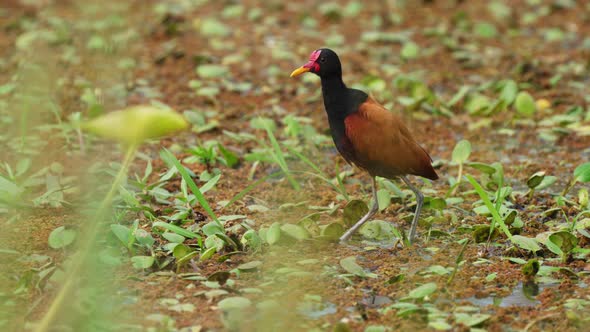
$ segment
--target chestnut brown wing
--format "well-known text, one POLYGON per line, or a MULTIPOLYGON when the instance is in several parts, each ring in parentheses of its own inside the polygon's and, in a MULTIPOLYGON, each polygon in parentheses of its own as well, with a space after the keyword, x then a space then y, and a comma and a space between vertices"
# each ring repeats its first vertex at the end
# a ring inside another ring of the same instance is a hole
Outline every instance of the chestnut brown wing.
POLYGON ((368 171, 371 175, 392 178, 400 175, 411 174, 434 180, 439 178, 431 164, 431 159, 427 152, 418 144, 402 121, 400 117, 387 110, 370 97, 365 102, 361 104, 358 111, 347 116, 345 120, 345 128, 346 136, 350 142, 354 151, 354 157, 352 161, 358 166, 368 171))

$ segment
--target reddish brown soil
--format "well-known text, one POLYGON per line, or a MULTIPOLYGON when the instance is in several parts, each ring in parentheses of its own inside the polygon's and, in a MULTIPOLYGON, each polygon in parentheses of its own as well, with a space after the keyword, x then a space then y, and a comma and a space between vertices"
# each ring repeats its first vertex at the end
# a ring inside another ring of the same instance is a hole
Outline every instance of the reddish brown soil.
MULTIPOLYGON (((533 258, 528 253, 470 243, 464 253, 465 260, 449 283, 449 276, 424 276, 419 273, 432 265, 454 267, 462 246, 456 241, 471 237, 470 233, 447 238, 424 239, 427 225, 421 224, 421 239, 412 247, 365 250, 357 243, 347 246, 312 241, 263 249, 261 253, 234 256, 220 264, 216 258, 183 268, 181 272, 195 272, 206 277, 218 271, 229 271, 248 261, 261 260, 265 264, 257 271, 231 275, 234 287, 221 286, 232 296, 244 295, 256 302, 273 299, 279 304, 265 316, 244 321, 244 330, 253 331, 333 330, 338 322, 345 323, 351 331, 361 331, 369 325, 384 325, 396 330, 428 330, 427 321, 419 314, 404 319, 393 310, 382 315, 380 308, 367 304, 367 290, 376 295, 389 297, 394 304, 422 283, 435 282, 439 286, 430 301, 450 313, 460 305, 471 305, 467 298, 505 297, 511 294, 514 287, 523 280, 521 265, 510 262, 503 257, 533 258), (336 312, 312 321, 297 313, 297 306, 306 294, 321 295, 322 300, 335 304, 336 312), (340 277, 339 260, 353 254, 362 267, 380 276, 376 279, 351 277, 352 286, 340 277), (298 277, 276 275, 281 267, 295 267, 312 274, 298 277), (242 294, 241 289, 260 288, 261 294, 242 294), (319 263, 303 266, 296 262, 317 258, 319 263), (484 280, 491 272, 498 274, 491 283, 484 280), (406 276, 400 282, 386 283, 400 275, 406 276), (490 261, 481 265, 480 258, 490 261)), ((271 117, 278 121, 287 114, 309 117, 318 132, 325 132, 327 123, 321 99, 298 94, 298 86, 306 85, 308 94, 318 89, 317 82, 307 83, 287 77, 291 70, 305 61, 309 52, 322 45, 325 35, 334 30, 345 36, 347 45, 357 45, 366 23, 378 14, 388 20, 383 2, 368 2, 360 17, 333 22, 321 16, 314 1, 298 2, 297 6, 279 2, 268 3, 249 0, 242 2, 247 9, 259 7, 278 20, 271 31, 258 32, 259 23, 241 19, 223 20, 234 29, 235 38, 229 37, 233 51, 247 54, 247 62, 229 66, 234 81, 251 83, 263 93, 244 94, 223 90, 215 100, 195 95, 188 81, 196 79, 195 66, 198 59, 217 64, 229 53, 208 47, 210 42, 192 28, 192 21, 220 12, 225 6, 223 2, 210 2, 191 12, 184 12, 174 17, 180 24, 180 33, 170 36, 156 17, 137 7, 138 15, 146 19, 140 48, 132 51, 144 65, 134 72, 130 84, 141 78, 162 93, 162 101, 178 110, 216 110, 220 127, 198 135, 188 132, 161 142, 166 148, 179 143, 183 148, 212 138, 243 155, 255 147, 255 143, 238 144, 223 135, 223 130, 253 133, 263 138, 265 133, 250 129, 248 121, 257 116, 271 117), (270 56, 271 48, 266 42, 271 37, 286 43, 299 61, 277 60, 270 56), (297 34, 302 14, 313 16, 319 22, 314 35, 297 34), (161 59, 164 43, 176 41, 174 54, 161 59), (264 69, 277 65, 285 75, 270 79, 264 69), (286 113, 273 112, 273 105, 282 107, 286 113)), ((532 96, 551 100, 554 114, 561 114, 574 105, 588 107, 586 96, 564 84, 549 85, 555 67, 574 61, 586 64, 586 84, 588 80, 588 50, 548 43, 537 35, 509 35, 511 28, 519 22, 513 17, 506 22, 497 22, 486 9, 485 2, 467 1, 416 1, 414 5, 394 10, 405 19, 398 25, 386 22, 384 31, 393 32, 445 25, 454 29, 457 14, 496 23, 501 37, 475 40, 480 53, 492 47, 500 52, 497 57, 474 68, 464 67, 436 37, 413 33, 413 39, 422 49, 434 48, 434 52, 407 62, 398 59, 400 44, 368 45, 363 49, 346 48, 341 54, 347 82, 361 81, 367 74, 381 75, 381 63, 398 65, 402 73, 423 72, 424 82, 448 100, 461 86, 504 78, 530 83, 532 96), (371 47, 389 47, 390 55, 375 61, 376 56, 371 47), (529 68, 520 72, 513 69, 518 66, 529 68)), ((590 136, 565 135, 554 144, 540 140, 534 126, 516 123, 509 112, 492 116, 490 128, 469 131, 467 127, 481 118, 466 115, 460 103, 453 108, 454 116, 406 117, 418 141, 429 150, 434 160, 450 160, 453 145, 461 138, 469 139, 475 148, 469 160, 488 163, 502 161, 507 176, 516 190, 525 190, 525 180, 534 172, 544 170, 559 177, 557 186, 562 189, 575 166, 587 160, 590 136), (515 129, 513 137, 497 133, 502 128, 515 129)), ((160 326, 144 318, 154 312, 172 316, 177 328, 199 326, 204 330, 222 330, 224 326, 216 304, 220 298, 208 300, 203 292, 211 290, 199 281, 186 280, 177 275, 147 274, 140 279, 121 282, 138 293, 138 302, 130 309, 143 326, 160 326), (176 312, 159 303, 160 298, 178 298, 184 303, 194 303, 195 312, 176 312)), ((493 316, 482 325, 489 331, 521 330, 527 327, 529 331, 584 331, 567 318, 563 303, 569 298, 589 298, 590 291, 579 282, 590 283, 590 266, 586 261, 574 260, 565 264, 547 260, 544 265, 563 266, 585 275, 580 281, 566 280, 541 292, 536 306, 484 307, 480 311, 493 316)), ((344 202, 335 200, 336 193, 320 181, 300 176, 301 192, 293 191, 286 180, 263 183, 239 202, 224 210, 222 214, 243 214, 256 221, 257 227, 275 222, 296 222, 313 211, 303 207, 280 211, 280 204, 307 201, 309 205, 325 206, 334 201, 343 208, 344 202), (246 206, 253 202, 269 206, 270 212, 251 212, 246 206)), ((14 225, 13 234, 24 234, 25 239, 0 238, 15 250, 30 253, 43 253, 59 260, 62 256, 46 246, 48 234, 60 224, 72 225, 69 211, 49 210, 24 218, 14 225)), ((207 195, 214 208, 221 211, 215 202, 230 199, 249 184, 250 164, 244 162, 236 170, 216 164, 223 172, 222 180, 207 195)), ((559 27, 567 31, 574 23, 580 36, 590 36, 589 14, 582 3, 575 8, 556 11, 529 28, 559 27)), ((517 196, 518 203, 527 208, 521 217, 526 220, 522 235, 531 236, 550 229, 538 214, 556 204, 549 194, 540 193, 531 200, 517 196)), ((9 8, 10 16, 0 16, 0 56, 10 56, 17 33, 7 28, 17 15, 36 15, 36 9, 19 6, 17 1, 6 1, 0 7, 9 8)), ((452 232, 459 226, 486 223, 484 219, 471 212, 475 195, 460 194, 466 201, 457 212, 459 220, 453 224, 449 212, 431 226, 435 229, 452 232)), ((320 149, 310 146, 306 154, 331 176, 335 175, 335 162, 340 168, 349 167, 327 146, 320 149)), ((409 221, 400 217, 411 213, 412 208, 397 201, 376 217, 393 222, 402 229, 408 229, 409 221)), ((369 194, 368 177, 357 169, 345 186, 352 197, 366 200, 369 194)), ((457 168, 446 164, 436 170, 443 179, 423 187, 442 198, 448 189, 448 178, 456 177, 457 168)), ((153 158, 154 180, 166 166, 156 157, 161 145, 142 147, 142 152, 153 158)), ((131 90, 127 104, 148 103, 149 98, 131 90)), ((96 153, 115 161, 116 155, 111 145, 96 153)), ((514 14, 528 10, 524 1, 511 2, 514 14)), ((341 220, 339 209, 333 216, 322 215, 321 223, 341 220)), ((273 170, 261 165, 255 175, 256 180, 273 170)), ((138 160, 131 170, 142 173, 146 162, 138 160)), ((207 168, 203 164, 186 165, 198 174, 207 168)), ((561 82, 580 79, 575 74, 565 73, 561 82)), ((180 180, 167 183, 169 190, 178 189, 180 180)), ((458 39, 465 43, 475 42, 466 34, 458 39)), ((468 327, 456 325, 455 331, 469 331, 468 327)), ((572 217, 579 211, 572 208, 566 211, 572 217)), ((80 108, 79 101, 70 100, 70 104, 80 108)), ((459 192, 471 189, 464 183, 459 192)), ((535 120, 539 120, 548 114, 537 114, 535 120)), ((81 160, 70 163, 76 165, 89 161, 81 160)), ((582 185, 577 185, 571 190, 574 194, 582 185)), ((305 167, 294 163, 293 170, 305 167)), ((189 154, 178 153, 179 159, 189 154)))

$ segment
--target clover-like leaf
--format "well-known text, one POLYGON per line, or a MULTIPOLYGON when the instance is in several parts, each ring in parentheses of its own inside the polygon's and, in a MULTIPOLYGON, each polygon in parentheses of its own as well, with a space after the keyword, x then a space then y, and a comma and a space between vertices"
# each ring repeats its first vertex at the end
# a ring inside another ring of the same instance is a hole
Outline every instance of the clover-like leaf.
POLYGON ((76 235, 76 231, 71 229, 67 229, 63 226, 59 226, 50 233, 48 241, 50 247, 54 249, 59 249, 67 246, 71 244, 75 239, 76 235))

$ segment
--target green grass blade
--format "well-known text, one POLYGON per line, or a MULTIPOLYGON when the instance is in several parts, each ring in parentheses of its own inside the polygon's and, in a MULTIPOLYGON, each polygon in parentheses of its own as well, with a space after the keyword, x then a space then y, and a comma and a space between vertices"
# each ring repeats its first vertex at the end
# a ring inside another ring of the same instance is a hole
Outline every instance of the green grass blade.
POLYGON ((340 168, 338 163, 336 163, 336 177, 341 194, 345 197, 346 201, 350 201, 350 199, 346 191, 346 189, 343 182, 343 178, 340 175, 340 168))
POLYGON ((500 172, 499 176, 500 182, 499 180, 499 185, 496 197, 496 210, 499 211, 505 197, 501 197, 503 186, 504 174, 503 167, 500 167, 500 172))
POLYGON ((286 162, 282 151, 279 144, 274 135, 270 127, 269 126, 265 126, 266 131, 274 151, 273 156, 276 158, 274 158, 277 162, 287 178, 295 190, 299 190, 300 186, 293 177, 291 171, 290 171, 286 162))
POLYGON ((340 186, 335 186, 325 173, 319 167, 306 157, 291 147, 286 147, 289 151, 303 162, 312 168, 312 169, 318 173, 304 172, 305 173, 310 174, 317 177, 326 182, 337 192, 343 195, 347 201, 349 200, 348 196, 344 187, 341 180, 338 175, 336 177, 340 186))
POLYGON ((253 183, 249 185, 244 189, 233 197, 228 203, 223 206, 222 210, 226 208, 245 196, 247 193, 251 191, 259 185, 264 182, 271 178, 280 175, 276 173, 274 173, 266 176, 257 180, 253 183))
POLYGON ((325 177, 320 174, 318 174, 308 171, 296 171, 293 173, 299 173, 309 175, 317 178, 328 184, 333 189, 337 192, 345 196, 346 198, 346 192, 343 193, 338 186, 334 184, 331 180, 325 177))
POLYGON ((496 208, 490 200, 486 192, 476 180, 470 175, 466 175, 466 177, 471 184, 474 188, 492 215, 494 222, 497 223, 509 239, 512 239, 512 235, 499 214, 498 210, 496 208))
POLYGON ((152 227, 161 227, 180 235, 184 236, 186 238, 194 238, 201 239, 200 235, 175 225, 164 222, 159 221, 154 223, 153 222, 152 227))
POLYGON ((164 148, 160 153, 161 158, 168 164, 175 166, 178 171, 189 187, 197 199, 198 202, 212 219, 223 228, 222 224, 219 222, 218 218, 202 193, 199 188, 189 174, 176 157, 168 150, 164 148))
POLYGON ((287 149, 288 151, 297 157, 306 164, 311 167, 311 168, 322 176, 326 178, 327 178, 327 175, 316 165, 310 160, 302 154, 298 152, 293 148, 288 146, 287 149))

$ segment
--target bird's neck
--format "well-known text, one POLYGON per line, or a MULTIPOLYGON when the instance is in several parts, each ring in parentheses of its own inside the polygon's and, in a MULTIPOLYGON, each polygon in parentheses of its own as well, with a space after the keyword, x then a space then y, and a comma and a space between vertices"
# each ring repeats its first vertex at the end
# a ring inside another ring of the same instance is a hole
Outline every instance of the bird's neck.
POLYGON ((348 92, 348 89, 342 80, 341 76, 335 75, 336 76, 324 77, 321 80, 322 91, 325 108, 329 115, 333 112, 342 111, 342 106, 346 105, 346 101, 348 92))

